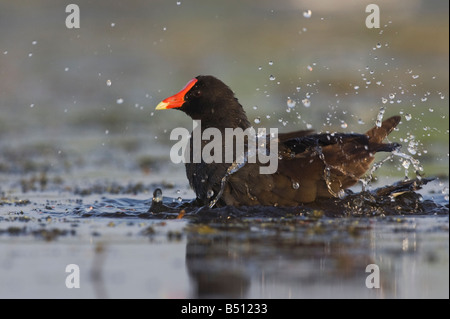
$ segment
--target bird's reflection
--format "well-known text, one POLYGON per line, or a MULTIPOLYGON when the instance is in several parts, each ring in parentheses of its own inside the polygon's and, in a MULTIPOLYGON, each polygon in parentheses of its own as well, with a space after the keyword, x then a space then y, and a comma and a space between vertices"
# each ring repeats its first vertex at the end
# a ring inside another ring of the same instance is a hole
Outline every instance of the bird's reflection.
POLYGON ((215 238, 199 237, 195 235, 189 237, 186 249, 186 263, 189 274, 194 283, 194 290, 195 298, 244 298, 247 294, 250 284, 250 278, 241 256, 237 255, 233 248, 229 246, 226 238, 215 238))
POLYGON ((253 220, 249 222, 231 222, 227 224, 192 224, 188 232, 186 254, 186 266, 193 285, 193 298, 305 298, 318 296, 308 291, 320 290, 326 294, 328 288, 331 297, 340 297, 335 293, 340 289, 349 291, 348 297, 382 297, 386 290, 391 290, 390 272, 383 268, 383 277, 380 283, 382 289, 368 289, 364 283, 369 274, 365 272, 366 266, 377 262, 374 251, 378 248, 373 246, 373 231, 369 225, 360 221, 339 219, 333 220, 303 220, 293 219, 272 221, 253 220))

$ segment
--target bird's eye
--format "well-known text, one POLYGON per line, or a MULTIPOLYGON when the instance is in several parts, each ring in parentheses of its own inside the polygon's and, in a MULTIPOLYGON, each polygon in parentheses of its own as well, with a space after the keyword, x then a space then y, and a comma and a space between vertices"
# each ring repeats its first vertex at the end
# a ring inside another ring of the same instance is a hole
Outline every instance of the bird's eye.
POLYGON ((192 96, 195 97, 200 97, 202 94, 201 90, 196 90, 192 92, 192 96))

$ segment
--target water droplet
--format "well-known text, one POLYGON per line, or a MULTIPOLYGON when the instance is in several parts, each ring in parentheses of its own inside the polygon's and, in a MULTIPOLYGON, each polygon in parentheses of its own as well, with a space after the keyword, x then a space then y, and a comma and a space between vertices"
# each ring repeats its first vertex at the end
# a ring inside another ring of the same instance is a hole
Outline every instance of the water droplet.
POLYGON ((395 93, 391 93, 390 92, 389 97, 391 100, 395 98, 395 93))
POLYGON ((358 86, 354 86, 354 89, 357 90, 361 87, 358 86))
POLYGON ((30 108, 33 108, 34 106, 34 104, 30 104, 30 108))
POLYGON ((409 145, 408 148, 408 152, 413 155, 414 155, 418 152, 417 151, 414 145, 409 145))
POLYGON ((274 80, 276 79, 275 76, 271 75, 270 74, 269 80, 273 81, 274 80))
POLYGON ((178 6, 181 5, 181 1, 177 1, 176 3, 178 6))
POLYGON ((341 128, 347 128, 348 126, 348 124, 344 122, 341 123, 341 128))
POLYGON ((292 188, 296 190, 299 189, 300 186, 299 183, 294 181, 292 184, 292 188))
POLYGON ((409 161, 405 159, 405 160, 402 161, 402 166, 406 169, 408 169, 409 168, 411 163, 409 162, 411 161, 409 161))
POLYGON ((296 88, 297 92, 300 92, 301 88, 302 87, 298 86, 296 88))
POLYGON ((427 101, 427 97, 422 97, 421 100, 423 102, 427 101))
POLYGON ((258 117, 254 119, 254 123, 256 124, 260 124, 261 121, 259 117, 258 117))
POLYGON ((69 71, 69 68, 67 66, 64 70, 65 72, 69 71))
POLYGON ((366 123, 361 119, 358 119, 358 124, 362 124, 361 125, 366 123))
POLYGON ((307 129, 311 129, 312 128, 312 124, 308 123, 306 125, 307 129))
POLYGON ((108 135, 109 134, 109 130, 105 130, 105 134, 108 135))
POLYGON ((259 65, 258 70, 262 70, 262 67, 260 66, 259 65))
POLYGON ((125 101, 121 98, 120 98, 116 100, 116 101, 117 104, 121 104, 125 101))
POLYGON ((310 72, 311 71, 313 70, 312 66, 308 65, 307 68, 310 72))
POLYGON ((257 110, 258 107, 256 105, 252 107, 254 108, 252 109, 257 110))
POLYGON ((307 99, 303 99, 302 102, 304 106, 308 108, 309 106, 310 108, 311 103, 309 99, 305 98, 307 99))
POLYGON ((28 57, 32 57, 33 55, 33 53, 29 53, 28 56, 28 57))
POLYGON ((303 12, 303 17, 308 18, 310 18, 312 14, 312 11, 311 10, 307 10, 303 12))
POLYGON ((207 197, 208 199, 213 197, 214 195, 214 191, 211 189, 210 188, 207 192, 207 197))
POLYGON ((161 189, 158 188, 154 191, 153 196, 153 201, 159 203, 157 202, 161 202, 163 199, 163 197, 161 189))
POLYGON ((419 75, 413 75, 412 78, 415 79, 419 78, 419 75))
POLYGON ((4 55, 8 54, 8 51, 4 51, 3 53, 4 55))
POLYGON ((163 31, 166 31, 167 29, 167 27, 163 27, 163 31))
POLYGON ((106 82, 107 86, 111 86, 112 83, 111 80, 108 79, 106 82))
POLYGON ((434 109, 430 108, 429 107, 429 112, 434 112, 434 109))
POLYGON ((180 204, 182 201, 182 197, 178 197, 177 200, 180 204))
POLYGON ((268 63, 269 65, 273 65, 273 61, 269 61, 268 63))
POLYGON ((405 115, 405 119, 408 121, 410 121, 412 118, 411 114, 407 113, 405 115))
POLYGON ((37 43, 37 41, 32 41, 32 45, 36 45, 37 43))
POLYGON ((110 25, 111 27, 115 27, 115 23, 111 23, 110 25))
POLYGON ((382 44, 381 46, 381 43, 377 43, 376 46, 376 48, 381 48, 382 44))
POLYGON ((383 116, 385 111, 385 108, 383 107, 381 107, 379 112, 377 116, 376 122, 376 126, 379 127, 381 127, 382 123, 383 116))
POLYGON ((383 104, 386 104, 388 100, 386 98, 382 97, 382 99, 381 99, 383 104))
POLYGON ((296 102, 290 98, 288 98, 287 102, 287 106, 290 108, 294 108, 296 104, 296 102))

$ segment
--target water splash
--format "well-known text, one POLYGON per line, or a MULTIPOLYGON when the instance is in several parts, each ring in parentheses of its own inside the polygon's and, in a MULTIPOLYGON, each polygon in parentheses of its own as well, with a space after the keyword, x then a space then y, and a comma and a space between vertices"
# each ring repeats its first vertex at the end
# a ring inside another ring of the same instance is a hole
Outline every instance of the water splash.
POLYGON ((382 160, 378 162, 374 163, 369 171, 363 178, 359 179, 359 180, 362 184, 362 192, 366 191, 367 187, 373 179, 374 177, 373 175, 375 171, 379 169, 384 163, 392 159, 393 158, 393 154, 391 152, 391 154, 382 160))
POLYGON ((419 160, 416 159, 410 155, 404 153, 399 151, 400 150, 394 150, 391 155, 399 157, 404 160, 402 160, 402 165, 405 169, 405 175, 407 178, 408 174, 408 169, 411 167, 409 166, 412 165, 415 171, 416 178, 421 179, 421 172, 423 172, 423 167, 419 160), (408 164, 404 162, 409 162, 410 164, 410 165, 408 164))
POLYGON ((288 98, 287 103, 288 108, 290 108, 290 109, 295 107, 296 105, 296 101, 291 99, 292 98, 288 98))
POLYGON ((247 162, 247 161, 241 162, 243 163, 238 163, 235 161, 228 167, 227 171, 223 177, 222 177, 220 185, 220 189, 215 198, 210 202, 208 206, 209 208, 213 208, 217 202, 221 197, 225 188, 225 186, 226 182, 231 175, 237 172, 240 168, 244 167, 247 162))
POLYGON ((379 127, 381 127, 383 118, 385 112, 385 108, 383 107, 381 107, 379 112, 377 116, 376 122, 376 126, 379 127))

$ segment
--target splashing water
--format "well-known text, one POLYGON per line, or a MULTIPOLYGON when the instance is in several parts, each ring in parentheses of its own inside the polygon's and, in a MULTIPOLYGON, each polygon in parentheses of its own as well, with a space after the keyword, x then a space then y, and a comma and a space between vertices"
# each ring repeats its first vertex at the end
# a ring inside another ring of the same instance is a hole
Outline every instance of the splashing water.
POLYGON ((331 170, 332 169, 338 170, 340 172, 346 175, 349 175, 348 172, 344 172, 340 167, 333 166, 327 163, 325 159, 325 157, 320 146, 316 146, 315 149, 315 153, 317 154, 319 158, 324 164, 325 165, 323 173, 324 178, 328 191, 333 197, 341 199, 345 197, 345 190, 341 188, 342 186, 341 184, 339 187, 339 191, 335 192, 332 187, 331 170))
POLYGON ((405 175, 407 178, 408 174, 408 170, 410 167, 410 165, 412 165, 415 171, 416 178, 421 179, 421 175, 419 173, 423 171, 423 167, 420 162, 420 161, 412 157, 412 156, 399 151, 400 150, 394 150, 392 153, 393 156, 397 156, 403 159, 402 161, 402 165, 405 169, 405 175), (405 163, 405 162, 409 162, 410 164, 405 163))
POLYGON ((303 105, 308 108, 309 106, 310 108, 311 103, 309 99, 306 98, 302 100, 303 105))
POLYGON ((379 112, 377 116, 376 122, 376 126, 379 127, 381 127, 383 118, 385 112, 385 108, 383 107, 381 107, 379 112))
MULTIPOLYGON (((266 134, 265 130, 259 131, 255 135, 255 133, 250 134, 248 144, 253 140, 257 147, 252 149, 249 147, 244 153, 239 155, 236 159, 228 168, 225 174, 222 178, 220 184, 220 189, 216 196, 209 204, 209 208, 213 208, 222 195, 227 181, 230 176, 238 171, 248 163, 250 158, 250 162, 257 157, 258 153, 263 152, 268 152, 266 146, 270 144, 271 145, 273 140, 278 140, 278 135, 271 132, 270 136, 266 134), (267 139, 271 139, 269 143, 267 139)), ((211 198, 214 194, 214 192, 211 192, 211 198)), ((208 199, 209 197, 209 190, 208 192, 208 199)))
POLYGON ((163 198, 163 197, 161 189, 157 188, 154 192, 153 197, 153 202, 158 203, 162 202, 163 198))
POLYGON ((288 108, 294 108, 296 104, 296 101, 291 99, 292 98, 288 98, 287 103, 288 108))
POLYGON ((389 156, 379 162, 373 164, 370 170, 363 178, 359 179, 359 180, 362 184, 362 190, 363 192, 366 191, 367 186, 369 185, 371 180, 373 179, 373 175, 375 171, 379 169, 384 163, 392 159, 393 158, 393 154, 391 153, 389 156))
POLYGON ((220 189, 217 195, 210 203, 208 207, 213 208, 217 202, 221 197, 225 188, 225 185, 228 178, 233 174, 237 172, 240 168, 244 167, 247 162, 247 157, 246 160, 241 163, 233 162, 228 168, 226 173, 222 179, 221 178, 220 189))

